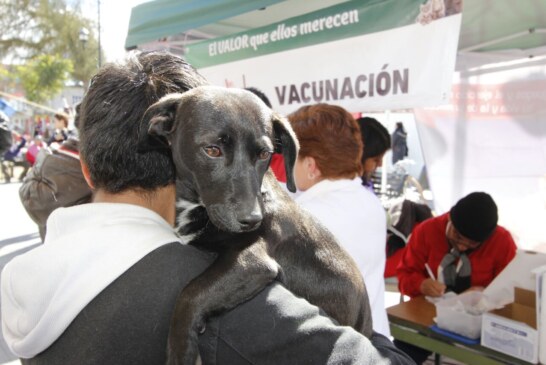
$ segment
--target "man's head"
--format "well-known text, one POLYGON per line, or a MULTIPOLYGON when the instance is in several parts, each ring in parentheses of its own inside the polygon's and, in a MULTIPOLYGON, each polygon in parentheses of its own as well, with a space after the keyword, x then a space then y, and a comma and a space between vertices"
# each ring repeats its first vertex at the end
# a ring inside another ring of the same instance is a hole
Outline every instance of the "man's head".
POLYGON ((493 233, 497 225, 498 218, 497 207, 491 196, 483 192, 474 192, 459 200, 452 208, 450 212, 450 221, 446 230, 446 236, 451 245, 458 248, 461 251, 477 248, 482 243, 493 233))
POLYGON ((362 158, 362 163, 364 170, 362 178, 366 181, 369 180, 376 169, 382 166, 383 155, 391 148, 391 139, 387 129, 378 121, 376 119, 369 117, 362 117, 356 120, 359 125, 364 148, 362 158))
POLYGON ((253 93, 257 96, 271 109, 272 107, 272 105, 270 101, 266 95, 260 90, 258 88, 252 87, 248 87, 244 89, 253 93))
POLYGON ((147 108, 165 95, 171 93, 181 93, 197 86, 206 84, 206 80, 190 65, 178 56, 162 52, 151 52, 147 53, 132 53, 123 64, 107 64, 92 79, 87 93, 81 103, 79 112, 80 122, 80 152, 83 162, 87 167, 94 189, 103 189, 109 193, 118 193, 128 189, 150 191, 174 183, 175 177, 174 167, 169 149, 154 148, 151 143, 149 146, 138 145, 147 134, 148 125, 141 120, 147 108))
POLYGON ((59 129, 63 129, 67 128, 69 123, 68 116, 68 115, 63 112, 59 112, 54 115, 54 120, 55 128, 59 129))

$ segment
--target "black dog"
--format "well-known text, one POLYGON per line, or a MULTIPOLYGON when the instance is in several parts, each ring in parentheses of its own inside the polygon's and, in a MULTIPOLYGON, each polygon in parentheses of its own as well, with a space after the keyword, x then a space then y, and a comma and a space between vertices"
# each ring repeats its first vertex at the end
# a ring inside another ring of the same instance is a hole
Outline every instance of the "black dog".
POLYGON ((178 299, 171 324, 168 342, 168 364, 193 364, 197 355, 197 334, 203 327, 206 319, 210 316, 232 308, 255 295, 276 277, 292 291, 318 306, 341 324, 351 326, 367 336, 371 337, 372 323, 369 302, 363 279, 354 261, 339 245, 331 233, 298 207, 282 188, 268 169, 270 158, 274 151, 283 152, 289 189, 295 191, 292 169, 296 160, 298 146, 295 136, 287 121, 278 116, 253 94, 244 90, 204 86, 179 94, 168 95, 149 108, 143 120, 150 123, 149 134, 165 139, 170 145, 177 172, 178 218, 178 230, 192 245, 219 253, 216 261, 202 274, 185 287, 178 299))

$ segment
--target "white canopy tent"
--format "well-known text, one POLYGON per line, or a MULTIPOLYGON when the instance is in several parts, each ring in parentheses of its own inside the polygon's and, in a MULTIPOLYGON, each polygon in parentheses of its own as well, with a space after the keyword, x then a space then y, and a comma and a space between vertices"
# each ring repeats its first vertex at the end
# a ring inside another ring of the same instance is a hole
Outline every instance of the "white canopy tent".
MULTIPOLYGON (((546 250, 546 165, 546 94, 541 91, 546 89, 546 2, 541 0, 464 0, 461 25, 451 99, 444 106, 416 110, 416 122, 437 213, 445 212, 457 200, 470 191, 481 190, 492 194, 500 207, 500 222, 513 232, 520 247, 546 250)), ((235 33, 244 32, 337 4, 350 2, 335 0, 241 1, 215 0, 202 7, 203 2, 188 1, 156 0, 133 8, 126 48, 162 47, 183 54, 187 46, 202 40, 228 36, 235 33), (199 20, 194 14, 201 14, 199 20)), ((384 3, 390 0, 357 1, 372 6, 384 3)), ((392 2, 393 10, 405 1, 392 2)), ((459 2, 456 0, 445 0, 446 4, 459 2)))

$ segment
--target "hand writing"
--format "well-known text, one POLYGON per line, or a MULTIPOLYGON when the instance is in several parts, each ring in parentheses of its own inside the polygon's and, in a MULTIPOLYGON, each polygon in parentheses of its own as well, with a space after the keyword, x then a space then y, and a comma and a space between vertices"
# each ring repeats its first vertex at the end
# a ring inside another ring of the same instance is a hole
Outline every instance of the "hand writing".
POLYGON ((464 292, 473 291, 478 291, 483 292, 485 288, 481 286, 475 286, 471 287, 464 292))
POLYGON ((427 278, 421 283, 420 290, 423 295, 434 297, 438 297, 443 295, 446 289, 446 287, 444 284, 430 278, 427 278))

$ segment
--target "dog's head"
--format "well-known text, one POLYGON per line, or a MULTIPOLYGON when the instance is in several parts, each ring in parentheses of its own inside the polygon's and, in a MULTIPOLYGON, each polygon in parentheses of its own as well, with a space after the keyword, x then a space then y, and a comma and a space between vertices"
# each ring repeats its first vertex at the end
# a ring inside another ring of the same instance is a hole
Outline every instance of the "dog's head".
POLYGON ((265 105, 259 98, 250 92, 240 89, 231 89, 204 85, 181 94, 167 95, 149 108, 144 116, 144 122, 149 123, 149 134, 162 139, 170 145, 179 183, 185 188, 195 193, 205 207, 209 217, 216 227, 229 232, 240 232, 254 230, 259 226, 263 218, 263 205, 261 187, 264 175, 268 169, 272 153, 278 152, 284 155, 288 190, 295 191, 293 169, 297 155, 298 145, 295 135, 286 119, 282 118, 265 105))

